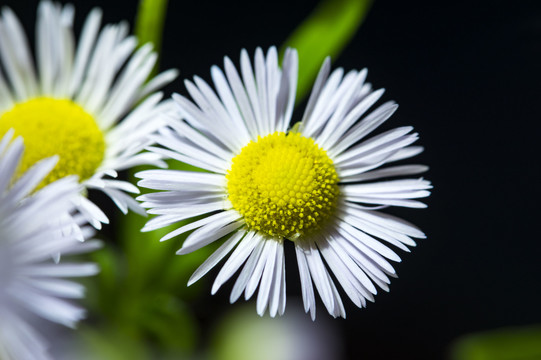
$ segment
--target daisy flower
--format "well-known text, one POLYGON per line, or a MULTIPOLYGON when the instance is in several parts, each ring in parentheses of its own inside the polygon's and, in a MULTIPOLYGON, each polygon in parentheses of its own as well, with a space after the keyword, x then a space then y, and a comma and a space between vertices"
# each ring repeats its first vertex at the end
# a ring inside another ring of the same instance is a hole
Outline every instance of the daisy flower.
POLYGON ((415 199, 429 196, 430 183, 422 178, 388 179, 393 177, 420 174, 428 169, 422 165, 381 166, 411 157, 422 151, 421 147, 409 146, 419 138, 410 127, 401 127, 367 138, 369 134, 390 117, 398 106, 393 102, 387 102, 369 112, 384 90, 373 91, 371 85, 365 82, 367 70, 345 73, 341 68, 330 73, 330 60, 326 59, 318 75, 301 121, 291 126, 296 88, 298 63, 296 50, 285 51, 282 70, 278 64, 277 51, 273 46, 266 55, 257 48, 253 66, 246 51, 241 51, 240 74, 228 57, 224 62, 225 73, 215 65, 211 70, 215 91, 199 77, 184 83, 194 102, 180 95, 174 95, 180 113, 154 139, 159 146, 149 147, 154 152, 200 168, 206 172, 151 170, 138 173, 140 186, 163 191, 139 196, 149 213, 159 215, 147 222, 143 230, 149 231, 188 219, 199 218, 163 236, 165 240, 192 230, 177 253, 186 254, 222 238, 224 242, 195 272, 189 281, 191 285, 231 253, 215 279, 212 289, 213 294, 242 267, 231 293, 231 303, 243 294, 248 300, 259 286, 256 311, 262 316, 268 307, 271 317, 284 312, 286 303, 284 245, 287 240, 295 247, 305 310, 315 319, 314 285, 330 315, 346 317, 344 307, 335 283, 337 281, 354 304, 360 307, 373 300, 378 287, 388 291, 389 278, 396 275, 390 261, 400 261, 399 257, 387 244, 409 252, 408 246, 415 246, 414 238, 425 238, 424 234, 412 224, 379 211, 388 206, 423 208, 424 204, 415 199))
POLYGON ((141 164, 164 165, 159 155, 141 151, 148 143, 147 135, 160 126, 160 116, 169 110, 172 102, 160 102, 163 94, 154 92, 177 76, 175 70, 167 71, 146 82, 157 58, 149 43, 136 51, 137 41, 133 36, 127 36, 128 24, 107 25, 100 32, 101 10, 95 9, 88 15, 77 45, 74 38, 73 28, 74 6, 43 1, 39 4, 36 28, 36 67, 24 30, 14 13, 8 8, 3 8, 0 17, 0 137, 12 128, 25 139, 26 149, 19 171, 23 173, 38 160, 55 155, 61 156, 59 162, 44 180, 41 187, 67 175, 77 175, 80 180, 81 195, 78 200, 78 209, 95 228, 109 221, 101 209, 86 198, 87 189, 96 189, 107 194, 125 214, 129 209, 144 214, 137 202, 126 193, 137 193, 138 189, 127 181, 115 180, 117 172, 141 164))
POLYGON ((38 319, 42 318, 71 327, 83 317, 85 311, 67 299, 82 298, 84 289, 81 285, 61 278, 94 275, 97 271, 96 265, 87 263, 55 263, 52 258, 53 254, 61 253, 65 255, 90 251, 96 248, 97 243, 90 241, 81 244, 77 231, 70 231, 80 226, 70 215, 74 210, 72 198, 78 196, 78 184, 74 176, 65 177, 43 187, 36 191, 38 185, 56 164, 58 157, 48 158, 38 162, 21 176, 17 176, 17 168, 20 164, 24 147, 20 136, 11 142, 13 131, 9 131, 0 141, 0 356, 2 360, 19 359, 48 359, 46 342, 35 326, 38 319))

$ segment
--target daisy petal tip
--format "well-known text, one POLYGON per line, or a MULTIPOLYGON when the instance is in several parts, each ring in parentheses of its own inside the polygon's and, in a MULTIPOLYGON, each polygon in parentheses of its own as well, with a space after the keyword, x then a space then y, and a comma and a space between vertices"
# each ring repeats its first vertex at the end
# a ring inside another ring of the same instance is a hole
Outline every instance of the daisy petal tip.
MULTIPOLYGON (((168 235, 164 236, 161 238, 160 238, 159 242, 164 242, 170 239, 172 237, 168 237, 166 236, 168 235)), ((176 253, 177 255, 181 255, 184 253, 181 253, 181 250, 183 249, 179 249, 176 253)))
POLYGON ((173 81, 174 80, 180 75, 180 70, 175 68, 173 68, 169 70, 170 75, 173 81))
MULTIPOLYGON (((190 249, 188 248, 182 247, 184 248, 179 249, 176 253, 176 255, 185 255, 191 253, 190 249)), ((170 239, 168 238, 164 239, 166 240, 162 240, 164 241, 170 239)), ((160 241, 162 241, 161 239, 160 241)))
POLYGON ((322 67, 322 68, 326 68, 330 69, 331 65, 331 56, 326 56, 323 62, 322 67))
POLYGON ((123 204, 121 205, 119 205, 119 209, 122 213, 123 215, 127 215, 128 211, 128 208, 123 204))
POLYGON ((192 285, 196 282, 197 282, 198 278, 194 278, 193 276, 191 277, 190 278, 187 283, 187 287, 191 286, 192 285))
POLYGON ((99 274, 101 269, 100 268, 97 264, 88 264, 88 268, 87 273, 91 276, 99 274))
POLYGON ((14 12, 7 6, 2 6, 2 15, 6 17, 13 16, 14 16, 14 12))
POLYGON ((177 104, 181 103, 183 98, 182 97, 179 93, 174 93, 171 96, 172 98, 177 104))
POLYGON ((148 232, 154 230, 152 229, 151 229, 146 226, 145 226, 139 230, 141 231, 139 232, 148 232))
POLYGON ((221 283, 216 283, 216 281, 213 285, 212 289, 211 290, 211 295, 215 295, 221 286, 221 283))
POLYGON ((236 295, 232 293, 231 294, 229 298, 229 303, 232 304, 234 303, 239 299, 240 295, 236 295))
MULTIPOLYGON (((183 82, 185 87, 188 89, 192 88, 190 87, 195 87, 194 83, 191 81, 187 79, 186 78, 183 82)), ((198 75, 194 76, 194 82, 196 78, 197 80, 197 76, 198 75)))
POLYGON ((143 179, 145 175, 146 171, 141 171, 136 173, 135 172, 134 177, 141 179, 143 179))
MULTIPOLYGON (((8 139, 6 140, 8 141, 12 138, 15 131, 13 128, 10 128, 4 135, 4 139, 8 139)), ((22 141, 22 136, 21 139, 20 141, 22 141)))
POLYGON ((102 228, 102 223, 98 221, 91 221, 91 225, 97 230, 101 230, 102 228))
POLYGON ((224 68, 226 68, 226 70, 230 67, 234 67, 233 61, 227 56, 224 56, 224 68))

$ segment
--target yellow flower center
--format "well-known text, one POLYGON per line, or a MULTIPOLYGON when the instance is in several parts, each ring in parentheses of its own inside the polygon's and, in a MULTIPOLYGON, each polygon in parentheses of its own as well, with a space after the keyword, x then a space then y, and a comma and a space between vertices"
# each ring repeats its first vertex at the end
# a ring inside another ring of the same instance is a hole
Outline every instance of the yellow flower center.
POLYGON ((23 137, 25 146, 25 151, 17 174, 21 174, 40 160, 55 155, 59 155, 60 159, 53 171, 46 177, 40 185, 42 187, 60 178, 70 175, 78 175, 81 181, 91 177, 103 160, 105 147, 105 141, 102 133, 92 116, 87 113, 84 109, 70 100, 41 97, 16 104, 12 109, 0 115, 0 137, 12 127, 15 131, 15 136, 19 135, 23 137))
POLYGON ((240 154, 234 157, 231 169, 226 176, 228 197, 233 206, 243 217, 248 227, 274 237, 282 237, 294 240, 313 231, 321 228, 334 212, 339 194, 338 177, 332 161, 325 152, 310 138, 303 137, 300 133, 291 133, 275 132, 256 141, 252 141, 242 149, 240 154))

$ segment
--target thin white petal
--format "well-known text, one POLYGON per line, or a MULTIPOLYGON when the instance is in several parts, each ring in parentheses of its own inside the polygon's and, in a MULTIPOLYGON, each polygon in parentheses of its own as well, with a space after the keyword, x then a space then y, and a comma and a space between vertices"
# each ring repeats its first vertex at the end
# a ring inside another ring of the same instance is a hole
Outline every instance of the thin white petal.
POLYGON ((223 237, 240 228, 244 224, 240 222, 234 222, 227 225, 220 227, 217 225, 207 225, 196 230, 187 238, 183 245, 181 249, 177 251, 177 254, 186 254, 196 250, 217 240, 223 237))
POLYGON ((211 293, 215 294, 224 283, 238 270, 248 257, 256 246, 261 240, 260 238, 254 236, 254 232, 249 232, 242 240, 233 252, 220 271, 215 280, 212 287, 211 293))
POLYGON ((240 230, 235 233, 227 240, 211 255, 199 266, 190 278, 188 282, 188 287, 194 283, 211 270, 215 266, 233 249, 246 233, 240 230))

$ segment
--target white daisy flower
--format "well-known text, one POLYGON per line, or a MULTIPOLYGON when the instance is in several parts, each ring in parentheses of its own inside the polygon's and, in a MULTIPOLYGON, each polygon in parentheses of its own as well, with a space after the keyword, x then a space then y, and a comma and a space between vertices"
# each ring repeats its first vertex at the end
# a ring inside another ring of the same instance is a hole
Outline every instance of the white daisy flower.
POLYGON ((154 92, 177 76, 175 70, 167 71, 146 82, 158 58, 148 43, 136 51, 137 42, 134 36, 127 36, 128 24, 108 25, 100 32, 101 10, 95 9, 87 16, 77 46, 73 34, 74 6, 42 1, 38 8, 36 36, 36 69, 28 42, 19 20, 9 8, 3 8, 0 17, 0 137, 11 128, 25 139, 26 149, 20 170, 21 174, 38 160, 58 154, 61 158, 54 170, 46 177, 42 186, 67 175, 78 175, 82 187, 78 205, 79 210, 93 226, 99 229, 108 219, 101 209, 86 198, 86 189, 97 189, 107 194, 125 214, 129 209, 144 214, 137 202, 126 193, 137 193, 138 189, 128 182, 114 179, 118 171, 142 164, 165 166, 159 155, 141 151, 148 143, 147 135, 161 125, 159 117, 170 109, 172 101, 160 102, 163 94, 154 92))
POLYGON ((72 198, 78 195, 78 184, 75 176, 65 177, 35 191, 38 185, 55 165, 59 158, 53 157, 40 161, 18 178, 16 172, 21 160, 24 147, 20 136, 10 143, 14 131, 9 131, 0 141, 0 358, 4 360, 17 359, 48 359, 46 342, 35 326, 38 319, 42 318, 71 327, 84 316, 84 310, 69 300, 83 297, 83 289, 81 285, 62 278, 87 276, 96 274, 97 268, 95 264, 85 263, 54 263, 52 256, 59 253, 66 255, 85 252, 95 249, 98 243, 90 241, 83 243, 78 240, 79 233, 70 230, 79 226, 69 215, 74 209, 72 198))
POLYGON ((295 97, 297 77, 297 54, 295 50, 287 50, 280 70, 276 49, 272 47, 265 58, 262 49, 257 49, 253 69, 246 51, 241 52, 240 75, 229 58, 224 58, 225 73, 215 66, 210 69, 216 92, 199 77, 184 83, 195 103, 180 95, 173 95, 180 108, 180 118, 174 119, 153 140, 162 146, 149 148, 154 152, 203 169, 208 172, 151 170, 138 173, 140 186, 163 191, 139 196, 149 213, 159 215, 147 222, 143 230, 149 231, 195 217, 199 219, 170 232, 162 241, 195 229, 186 239, 177 254, 189 253, 224 237, 224 242, 194 273, 188 284, 198 280, 231 252, 212 286, 213 295, 239 268, 243 267, 233 287, 230 300, 235 301, 243 294, 248 300, 259 286, 256 311, 262 316, 268 307, 271 317, 284 312, 286 302, 285 289, 284 243, 287 239, 295 246, 305 309, 315 319, 314 284, 330 315, 346 317, 344 307, 335 283, 336 279, 356 306, 365 307, 367 301, 373 301, 378 287, 388 291, 389 278, 396 275, 390 261, 400 261, 399 257, 385 242, 408 252, 407 246, 415 246, 414 238, 425 238, 424 234, 412 224, 378 211, 388 206, 423 208, 424 204, 414 199, 428 196, 431 184, 422 178, 393 180, 387 178, 423 173, 428 167, 421 165, 397 165, 378 169, 383 165, 411 157, 421 152, 422 148, 410 145, 419 137, 410 127, 397 128, 366 139, 369 134, 392 115, 398 106, 392 101, 367 112, 382 95, 384 90, 372 91, 371 85, 365 82, 367 70, 345 72, 340 68, 330 74, 330 60, 326 59, 317 78, 301 122, 290 128, 295 97))

